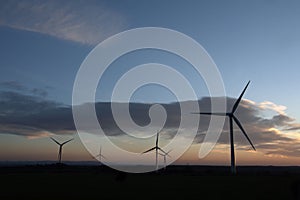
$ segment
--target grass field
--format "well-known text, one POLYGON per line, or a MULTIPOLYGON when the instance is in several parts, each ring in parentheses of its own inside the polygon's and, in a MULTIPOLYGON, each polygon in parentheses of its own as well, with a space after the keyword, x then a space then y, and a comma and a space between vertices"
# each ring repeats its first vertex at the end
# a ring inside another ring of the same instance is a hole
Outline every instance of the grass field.
POLYGON ((75 166, 53 166, 32 166, 4 167, 0 168, 1 191, 0 195, 1 199, 19 198, 38 199, 127 199, 171 198, 180 199, 244 199, 297 199, 297 196, 300 191, 300 168, 294 168, 246 167, 238 169, 240 174, 233 176, 228 173, 228 167, 206 167, 195 166, 191 167, 171 166, 165 171, 161 171, 158 173, 134 174, 129 174, 120 172, 104 167, 95 166, 91 167, 75 166))

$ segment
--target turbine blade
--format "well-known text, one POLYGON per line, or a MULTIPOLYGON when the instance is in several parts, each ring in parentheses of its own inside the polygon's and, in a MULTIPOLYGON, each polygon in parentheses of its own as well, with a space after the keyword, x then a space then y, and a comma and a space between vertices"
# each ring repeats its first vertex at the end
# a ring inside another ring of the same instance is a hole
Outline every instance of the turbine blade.
POLYGON ((61 145, 58 141, 51 137, 50 137, 56 144, 61 145))
POLYGON ((232 112, 233 114, 235 112, 242 98, 242 97, 244 94, 247 88, 250 83, 250 81, 248 81, 248 82, 244 89, 235 103, 233 107, 232 112))
POLYGON ((94 157, 98 157, 101 158, 101 157, 105 159, 107 159, 104 155, 100 154, 99 154, 94 157))
POLYGON ((234 116, 233 117, 233 118, 235 122, 241 130, 244 135, 247 139, 250 144, 251 144, 252 148, 256 151, 256 149, 248 136, 245 131, 238 119, 234 116))
POLYGON ((156 149, 156 147, 154 147, 142 153, 143 154, 147 153, 156 149))
MULTIPOLYGON (((172 157, 168 154, 173 150, 168 150, 170 151, 163 153, 165 154, 161 153, 157 153, 162 156, 165 156, 172 157)), ((160 147, 159 150, 162 150, 160 151, 164 152, 160 147)))
POLYGON ((75 139, 73 138, 71 139, 66 141, 61 144, 63 145, 75 139))
POLYGON ((165 154, 169 157, 171 157, 169 154, 172 150, 172 149, 170 150, 165 154))
POLYGON ((156 148, 161 151, 165 154, 167 154, 164 150, 159 147, 156 148))
POLYGON ((156 143, 156 147, 158 147, 158 144, 159 132, 157 132, 156 143))
POLYGON ((225 116, 228 114, 226 113, 218 113, 204 112, 201 112, 197 113, 190 113, 193 114, 207 115, 214 115, 221 116, 225 116))

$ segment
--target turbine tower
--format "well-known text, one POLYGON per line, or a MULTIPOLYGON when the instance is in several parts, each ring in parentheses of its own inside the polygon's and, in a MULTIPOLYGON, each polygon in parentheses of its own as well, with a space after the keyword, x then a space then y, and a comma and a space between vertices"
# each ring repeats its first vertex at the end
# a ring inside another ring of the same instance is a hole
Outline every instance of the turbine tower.
POLYGON ((143 154, 147 153, 154 150, 156 151, 156 172, 158 169, 158 151, 160 151, 164 153, 165 154, 167 154, 165 151, 158 146, 159 134, 159 132, 157 132, 156 143, 156 145, 152 148, 151 148, 148 150, 142 153, 143 154))
POLYGON ((159 153, 159 155, 163 156, 164 160, 164 170, 166 170, 166 159, 167 155, 168 157, 172 157, 168 154, 172 151, 170 149, 168 152, 161 154, 163 153, 159 153))
POLYGON ((229 117, 230 133, 230 138, 231 156, 231 171, 234 175, 236 172, 235 155, 234 148, 234 144, 233 125, 233 120, 240 129, 252 147, 255 151, 257 151, 256 150, 253 144, 248 136, 245 131, 237 117, 234 114, 237 109, 238 106, 250 82, 249 80, 248 82, 244 89, 237 100, 236 101, 231 111, 232 112, 220 113, 202 112, 198 113, 194 113, 194 114, 213 115, 221 116, 225 116, 229 117))
POLYGON ((106 158, 102 153, 102 147, 100 146, 99 154, 95 156, 98 157, 99 157, 100 160, 99 160, 102 165, 102 158, 106 159, 106 158))
POLYGON ((62 143, 59 143, 58 141, 51 137, 51 138, 55 143, 59 145, 58 160, 59 165, 61 163, 62 153, 62 149, 63 145, 64 145, 69 142, 73 140, 75 138, 73 138, 62 143))

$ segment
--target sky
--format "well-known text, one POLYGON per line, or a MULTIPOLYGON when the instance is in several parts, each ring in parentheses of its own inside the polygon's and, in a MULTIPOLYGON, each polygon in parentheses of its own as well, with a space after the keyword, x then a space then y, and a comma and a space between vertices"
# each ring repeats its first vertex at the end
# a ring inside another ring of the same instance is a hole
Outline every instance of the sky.
MULTIPOLYGON (((251 82, 237 113, 239 118, 258 151, 253 152, 237 128, 236 131, 237 163, 247 165, 300 165, 300 107, 299 103, 300 45, 300 2, 291 0, 287 1, 272 0, 255 1, 204 1, 157 0, 149 1, 128 0, 122 1, 113 0, 107 1, 40 1, 36 0, 20 1, 10 1, 2 0, 0 4, 0 119, 0 161, 56 160, 58 146, 48 138, 51 136, 63 141, 74 137, 76 139, 64 147, 63 160, 95 160, 84 147, 77 134, 72 117, 72 91, 75 78, 80 66, 86 57, 95 46, 110 36, 129 29, 144 27, 162 27, 182 32, 195 40, 202 45, 214 61, 222 75, 229 107, 231 107, 249 79, 251 82)), ((111 122, 111 113, 107 111, 108 107, 104 102, 109 102, 114 84, 126 71, 139 64, 154 62, 166 64, 177 70, 190 81, 199 100, 199 105, 206 109, 208 102, 208 92, 202 78, 196 75, 189 64, 175 55, 157 50, 148 49, 129 53, 121 57, 112 64, 98 86, 96 96, 100 113, 105 120, 101 123, 113 138, 123 138, 122 134, 115 124, 111 122)), ((173 135, 172 131, 178 127, 178 108, 169 102, 176 102, 175 96, 165 88, 152 85, 138 89, 132 96, 132 114, 141 125, 149 122, 147 111, 150 103, 162 103, 171 115, 168 119, 162 135, 161 143, 166 144, 173 135)), ((228 124, 226 120, 223 133, 213 151, 203 159, 198 159, 198 151, 207 128, 207 118, 201 117, 198 134, 191 148, 175 163, 184 164, 212 164, 229 165, 228 124)), ((151 146, 152 136, 145 145, 136 145, 132 151, 141 151, 151 146)), ((124 148, 129 148, 124 138, 124 148)), ((114 154, 107 149, 105 154, 114 154)), ((153 162, 150 155, 149 162, 153 162)), ((127 143, 132 145, 134 141, 127 143)))

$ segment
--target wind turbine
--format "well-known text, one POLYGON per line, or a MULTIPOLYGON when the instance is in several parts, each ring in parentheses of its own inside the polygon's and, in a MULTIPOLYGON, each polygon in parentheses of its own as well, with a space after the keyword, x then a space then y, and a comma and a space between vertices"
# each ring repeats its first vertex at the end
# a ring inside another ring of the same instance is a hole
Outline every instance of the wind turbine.
POLYGON ((157 132, 156 143, 156 145, 152 148, 142 153, 143 154, 147 153, 154 150, 156 151, 156 172, 158 169, 158 152, 159 150, 164 153, 167 154, 165 151, 158 146, 159 132, 157 132))
POLYGON ((102 160, 101 162, 102 158, 106 159, 106 158, 102 153, 102 147, 100 146, 99 154, 95 156, 98 157, 99 157, 100 160, 99 160, 102 165, 102 160))
POLYGON ((54 138, 50 137, 55 143, 59 145, 58 161, 58 163, 61 163, 62 153, 62 149, 63 145, 64 145, 69 142, 73 140, 75 138, 73 138, 62 143, 60 143, 56 140, 54 138))
POLYGON ((248 141, 251 145, 254 150, 256 151, 256 150, 253 144, 248 136, 245 131, 237 117, 234 114, 237 109, 238 106, 250 82, 249 80, 248 82, 244 89, 237 100, 236 101, 231 111, 232 112, 220 113, 203 112, 197 113, 193 113, 195 114, 212 115, 223 116, 227 116, 229 117, 230 133, 230 138, 231 156, 231 171, 234 175, 236 173, 235 154, 234 149, 234 145, 233 126, 233 121, 235 122, 242 132, 248 141))
POLYGON ((169 154, 171 151, 170 149, 168 152, 161 154, 163 153, 159 153, 159 155, 163 156, 164 160, 164 170, 166 170, 166 156, 171 157, 169 154))

